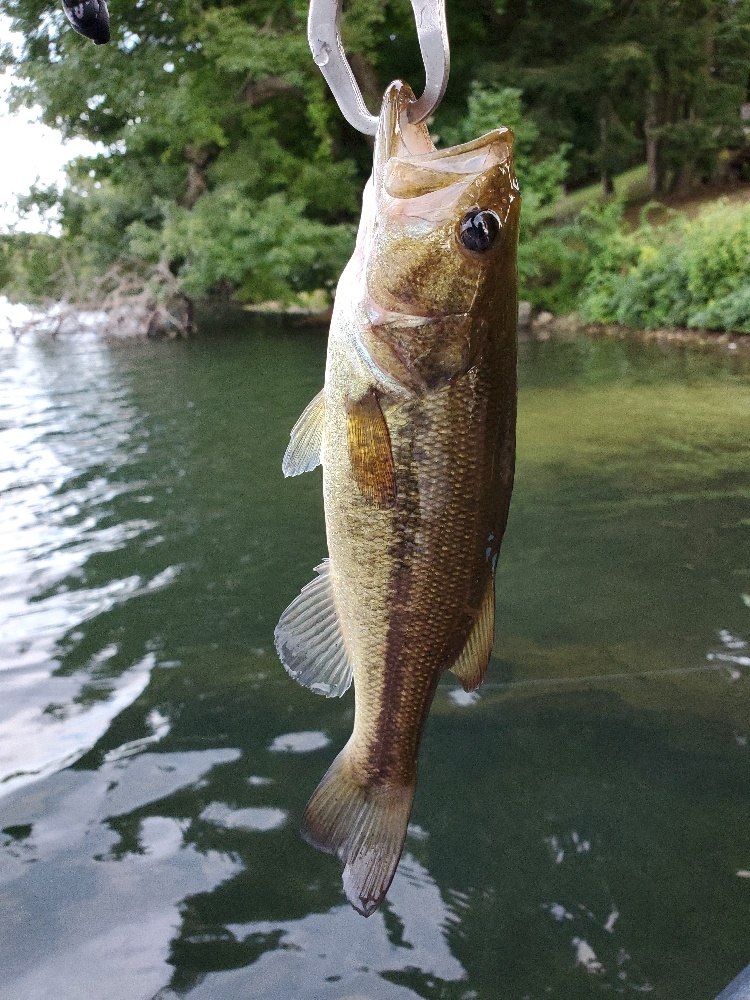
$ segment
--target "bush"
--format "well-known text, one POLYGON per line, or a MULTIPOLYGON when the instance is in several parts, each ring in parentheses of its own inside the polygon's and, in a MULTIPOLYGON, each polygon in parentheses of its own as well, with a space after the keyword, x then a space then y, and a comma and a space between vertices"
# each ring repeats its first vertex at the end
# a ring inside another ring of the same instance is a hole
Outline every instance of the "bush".
POLYGON ((237 301, 257 303, 272 300, 289 303, 300 293, 323 288, 331 290, 353 249, 355 228, 347 224, 329 225, 304 217, 305 204, 301 199, 291 200, 279 194, 272 195, 258 204, 226 185, 218 190, 204 194, 192 210, 172 205, 166 205, 162 230, 153 230, 139 223, 130 226, 131 252, 134 256, 153 261, 164 258, 173 262, 181 288, 191 299, 204 296, 225 286, 231 288, 237 301))
POLYGON ((643 211, 640 226, 631 234, 621 233, 618 252, 594 257, 579 298, 579 314, 587 321, 622 324, 630 327, 650 329, 659 327, 682 326, 750 333, 750 204, 740 207, 720 201, 707 208, 694 221, 678 216, 665 226, 653 227, 647 220, 648 205, 643 211))
MULTIPOLYGON (((535 307, 547 309, 555 313, 572 312, 578 307, 581 289, 586 283, 594 280, 592 275, 616 273, 631 260, 634 252, 623 230, 622 205, 614 201, 606 207, 596 206, 585 209, 569 223, 541 228, 519 243, 519 272, 521 280, 521 297, 529 300, 535 307)), ((601 294, 607 295, 606 283, 596 289, 601 294)))
POLYGON ((67 249, 62 240, 46 234, 20 232, 0 235, 0 292, 11 300, 29 303, 39 303, 50 298, 64 298, 66 290, 66 282, 71 270, 67 249))

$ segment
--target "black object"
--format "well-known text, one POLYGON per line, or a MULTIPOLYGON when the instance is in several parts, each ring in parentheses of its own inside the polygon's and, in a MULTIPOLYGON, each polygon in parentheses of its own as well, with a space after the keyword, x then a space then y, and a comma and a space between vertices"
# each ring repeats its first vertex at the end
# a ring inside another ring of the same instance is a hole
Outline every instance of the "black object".
POLYGON ((465 248, 476 253, 483 253, 489 249, 495 241, 500 231, 500 221, 493 211, 475 209, 465 215, 460 224, 459 231, 459 239, 465 248))
POLYGON ((108 9, 105 0, 80 0, 76 2, 69 0, 63 0, 63 10, 75 31, 99 44, 106 44, 110 39, 110 26, 108 9))

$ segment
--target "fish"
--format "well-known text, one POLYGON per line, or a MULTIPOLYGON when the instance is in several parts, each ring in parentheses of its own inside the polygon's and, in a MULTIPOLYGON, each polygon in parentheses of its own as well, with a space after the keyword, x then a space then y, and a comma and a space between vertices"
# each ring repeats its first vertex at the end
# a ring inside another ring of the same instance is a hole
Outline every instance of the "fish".
POLYGON ((481 685, 494 640, 496 565, 509 510, 514 475, 517 386, 517 243, 520 197, 513 166, 513 132, 504 127, 460 146, 437 150, 425 125, 409 123, 408 110, 415 97, 407 84, 397 80, 386 90, 378 123, 372 175, 365 188, 356 248, 337 285, 329 335, 324 386, 295 424, 281 468, 288 477, 322 466, 328 557, 282 615, 275 632, 275 646, 287 673, 315 693, 339 698, 354 681, 355 711, 352 735, 310 798, 300 828, 305 841, 341 859, 345 894, 359 914, 371 916, 386 895, 401 856, 415 792, 418 749, 440 675, 450 669, 468 692, 481 685))

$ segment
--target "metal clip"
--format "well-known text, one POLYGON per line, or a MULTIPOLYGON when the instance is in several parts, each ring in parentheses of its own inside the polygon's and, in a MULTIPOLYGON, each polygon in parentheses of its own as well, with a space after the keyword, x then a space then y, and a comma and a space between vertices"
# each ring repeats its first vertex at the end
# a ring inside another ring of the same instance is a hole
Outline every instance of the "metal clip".
MULTIPOLYGON (((353 127, 368 135, 376 135, 379 118, 369 113, 342 46, 340 31, 341 0, 311 0, 308 21, 308 39, 314 60, 322 72, 344 116, 353 127)), ((426 77, 425 89, 422 95, 408 110, 409 122, 421 123, 435 110, 443 96, 448 82, 450 63, 445 7, 445 0, 411 0, 426 77)))

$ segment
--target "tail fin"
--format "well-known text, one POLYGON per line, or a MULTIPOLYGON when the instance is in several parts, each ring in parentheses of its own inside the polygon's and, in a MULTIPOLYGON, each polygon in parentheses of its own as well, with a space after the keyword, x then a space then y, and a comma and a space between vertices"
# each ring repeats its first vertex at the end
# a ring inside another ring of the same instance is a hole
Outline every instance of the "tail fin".
POLYGON ((343 883, 348 900, 357 911, 366 917, 372 914, 382 901, 393 879, 403 848, 415 787, 386 785, 365 787, 355 779, 345 747, 328 770, 308 803, 301 825, 301 833, 306 841, 320 850, 337 855, 344 864, 343 883))

